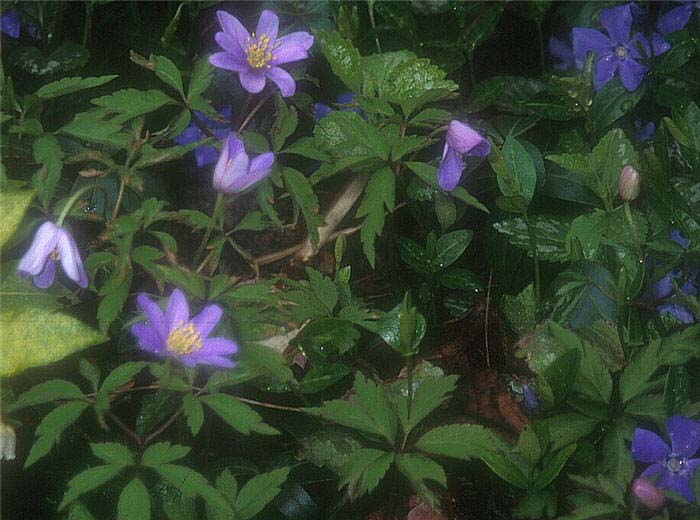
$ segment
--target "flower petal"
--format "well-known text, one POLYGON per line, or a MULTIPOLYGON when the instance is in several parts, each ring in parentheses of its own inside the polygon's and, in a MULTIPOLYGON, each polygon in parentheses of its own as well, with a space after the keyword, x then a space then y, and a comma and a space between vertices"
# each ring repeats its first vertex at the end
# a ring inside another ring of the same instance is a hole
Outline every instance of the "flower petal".
POLYGON ((669 10, 657 18, 656 27, 657 29, 663 36, 680 30, 686 26, 691 16, 693 4, 689 2, 669 10))
POLYGON ((596 91, 600 90, 607 83, 614 78, 618 65, 619 61, 617 57, 611 54, 603 57, 597 60, 594 78, 594 87, 596 91))
POLYGON ((490 143, 471 127, 468 125, 456 120, 452 120, 449 125, 446 135, 446 140, 449 146, 455 149, 459 153, 480 156, 487 156, 490 152, 490 143))
POLYGON ((181 289, 177 288, 172 293, 165 312, 165 318, 169 333, 171 331, 176 327, 189 321, 189 308, 187 300, 184 293, 181 289))
POLYGON ((655 433, 645 429, 637 428, 634 433, 631 451, 634 460, 641 462, 664 462, 666 457, 670 454, 669 448, 665 441, 655 433))
POLYGON ((662 316, 667 313, 670 314, 685 324, 691 324, 695 322, 694 315, 685 307, 681 305, 675 304, 665 304, 657 307, 657 311, 660 316, 662 316))
POLYGON ((553 36, 551 36, 549 40, 549 52, 554 62, 554 66, 555 70, 562 71, 573 68, 575 64, 574 56, 572 48, 569 44, 562 40, 553 36))
POLYGON ((321 103, 314 103, 314 118, 317 122, 322 119, 334 111, 331 107, 325 104, 321 103))
POLYGON ((672 490, 682 496, 690 502, 694 502, 694 499, 690 484, 690 480, 687 475, 679 474, 674 474, 670 472, 665 472, 657 484, 659 488, 672 490))
POLYGON ((274 42, 277 38, 279 22, 279 19, 276 14, 269 10, 263 10, 260 16, 256 29, 255 37, 259 39, 264 35, 268 37, 274 42))
POLYGON ((153 327, 160 337, 163 344, 167 339, 169 332, 163 311, 157 303, 150 299, 147 295, 142 293, 137 296, 137 303, 140 309, 144 314, 149 325, 153 327))
POLYGON ((224 32, 217 32, 215 35, 215 40, 226 52, 234 62, 242 66, 247 65, 247 56, 245 51, 245 47, 242 48, 238 40, 229 34, 224 32))
POLYGON ((637 89, 644 79, 648 70, 648 68, 632 59, 628 59, 619 61, 619 68, 620 78, 623 85, 629 92, 633 92, 637 89))
POLYGON ((248 63, 242 64, 231 54, 227 52, 219 52, 211 55, 209 59, 210 62, 213 66, 227 70, 231 70, 239 72, 243 71, 248 69, 248 63))
POLYGON ((277 39, 276 43, 281 47, 288 46, 299 46, 307 50, 313 45, 314 41, 314 36, 307 32, 302 31, 298 31, 286 35, 277 39))
POLYGON ((216 326, 220 320, 223 314, 223 309, 218 305, 212 304, 207 306, 196 316, 191 320, 195 328, 200 334, 202 338, 206 338, 209 334, 216 326))
POLYGON ((677 415, 668 419, 667 425, 673 453, 684 458, 690 458, 697 452, 700 447, 700 422, 684 416, 677 415))
POLYGON ((461 158, 457 152, 447 144, 447 149, 440 166, 438 170, 438 182, 441 188, 446 191, 452 191, 459 183, 464 166, 461 158))
POLYGON ((46 262, 50 254, 56 247, 59 236, 59 228, 52 222, 47 221, 39 227, 32 241, 30 247, 21 259, 17 268, 20 274, 24 276, 31 275, 39 275, 43 270, 46 262))
POLYGON ((264 89, 266 81, 265 74, 261 71, 248 68, 248 69, 239 71, 239 78, 244 89, 251 93, 259 93, 264 89))
POLYGON ((600 19, 601 23, 605 28, 613 41, 618 44, 623 44, 628 42, 630 38, 630 32, 632 24, 632 13, 629 4, 624 4, 615 7, 602 10, 600 14, 600 19))
POLYGON ((207 165, 211 164, 217 161, 218 157, 218 152, 215 148, 211 146, 204 145, 196 148, 194 153, 197 166, 200 168, 207 165))
POLYGON ((666 473, 666 469, 664 465, 660 463, 654 463, 648 467, 641 473, 640 477, 647 479, 653 482, 659 487, 658 483, 660 479, 655 479, 649 478, 660 474, 662 475, 666 473))
POLYGON ((670 239, 685 249, 688 249, 690 242, 690 240, 684 236, 682 232, 678 229, 673 229, 670 234, 670 239))
POLYGON ((673 281, 674 277, 671 272, 653 284, 652 291, 653 297, 658 300, 664 298, 668 296, 674 291, 675 287, 673 281))
POLYGON ((581 60, 585 60, 588 52, 594 52, 601 55, 611 50, 614 44, 606 35, 597 30, 585 28, 575 27, 572 32, 573 36, 573 52, 575 57, 581 60))
POLYGON ((300 46, 289 45, 285 46, 281 46, 273 51, 273 58, 270 62, 270 65, 279 65, 302 60, 309 57, 308 51, 304 48, 300 46))
POLYGON ((248 156, 245 152, 244 143, 232 132, 230 132, 224 143, 216 166, 214 171, 213 182, 214 188, 218 191, 223 192, 227 192, 230 185, 237 179, 246 175, 248 170, 249 160, 248 156))
POLYGON ((250 37, 249 33, 237 18, 225 11, 217 11, 217 17, 224 32, 233 37, 234 41, 236 41, 242 50, 245 50, 248 41, 250 37))
POLYGON ((56 263, 53 259, 49 257, 41 273, 33 277, 33 282, 35 286, 41 289, 46 289, 52 286, 55 280, 56 268, 56 263))
POLYGON ((89 281, 77 246, 71 234, 65 229, 59 228, 58 235, 57 248, 60 259, 60 263, 63 270, 69 278, 78 284, 81 288, 88 288, 89 281))
POLYGON ((20 37, 21 21, 19 15, 14 11, 10 11, 4 14, 3 14, 0 20, 1 31, 11 37, 16 39, 20 37))
POLYGON ((283 97, 289 97, 294 95, 296 86, 293 78, 288 72, 278 67, 273 66, 265 71, 265 75, 268 77, 278 86, 283 97))
POLYGON ((210 355, 235 354, 239 348, 236 342, 227 338, 219 337, 214 337, 204 340, 202 349, 199 353, 210 355))
POLYGON ((138 339, 138 344, 141 349, 156 353, 162 353, 165 346, 156 328, 150 325, 138 323, 132 326, 131 331, 138 339))
POLYGON ((195 123, 191 123, 183 132, 173 138, 173 141, 180 145, 185 145, 193 143, 200 140, 204 138, 203 133, 195 123))

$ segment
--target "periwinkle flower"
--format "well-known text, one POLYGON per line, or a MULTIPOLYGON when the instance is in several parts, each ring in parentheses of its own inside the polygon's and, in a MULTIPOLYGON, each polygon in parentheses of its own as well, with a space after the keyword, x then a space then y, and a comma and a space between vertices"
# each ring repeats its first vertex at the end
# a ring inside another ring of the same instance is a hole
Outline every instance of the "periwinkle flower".
POLYGON ((695 501, 692 492, 690 482, 700 464, 700 458, 690 458, 697 453, 700 443, 700 422, 691 419, 683 416, 674 416, 668 419, 667 425, 669 436, 671 440, 671 448, 667 445, 665 441, 655 433, 638 427, 635 431, 631 450, 634 460, 640 462, 653 463, 641 473, 641 478, 652 480, 658 478, 655 484, 658 488, 673 490, 691 502, 695 501))
POLYGON ((627 165, 622 168, 620 175, 619 190, 619 195, 624 202, 629 202, 635 200, 640 195, 640 176, 636 169, 629 165, 627 165))
POLYGON ((488 156, 491 151, 491 144, 470 126, 457 120, 451 120, 446 135, 446 140, 442 156, 442 161, 438 171, 438 181, 441 188, 446 191, 451 191, 455 189, 461 178, 465 166, 463 156, 482 157, 488 156))
POLYGON ((19 15, 14 11, 9 11, 1 15, 0 22, 0 29, 2 33, 6 34, 12 38, 18 39, 20 35, 21 23, 19 15))
POLYGON ((656 130, 656 127, 654 121, 650 121, 645 124, 641 119, 635 119, 634 123, 635 127, 635 132, 634 134, 636 142, 641 143, 647 141, 653 137, 656 130))
POLYGON ((687 237, 685 237, 679 229, 673 229, 670 234, 670 239, 679 245, 684 249, 688 249, 690 241, 687 237))
POLYGON ((647 508, 651 511, 655 511, 661 509, 665 503, 665 496, 662 490, 657 487, 647 479, 640 477, 635 480, 632 485, 632 491, 636 498, 647 508))
POLYGON ((62 269, 69 278, 83 288, 88 288, 89 282, 78 248, 71 234, 65 229, 56 225, 52 222, 47 221, 39 227, 29 248, 18 264, 18 272, 23 276, 33 276, 33 281, 36 286, 42 289, 50 288, 55 280, 57 261, 61 264, 62 269))
POLYGON ((314 41, 314 37, 305 31, 295 32, 278 38, 278 30, 279 20, 276 14, 268 10, 263 10, 255 32, 251 35, 237 18, 224 11, 218 11, 217 16, 223 31, 215 34, 216 42, 226 51, 213 54, 210 58, 210 62, 217 67, 238 72, 241 83, 244 89, 252 93, 259 93, 264 89, 267 77, 278 86, 283 97, 288 97, 294 94, 296 85, 292 76, 278 65, 302 60, 308 58, 308 51, 314 41))
MULTIPOLYGON (((225 122, 216 121, 208 117, 200 111, 193 111, 193 118, 197 118, 201 125, 206 128, 218 139, 223 139, 229 134, 229 125, 225 122)), ((206 136, 198 124, 193 120, 184 131, 172 140, 181 145, 185 145, 205 139, 206 136)), ((217 150, 213 146, 207 145, 201 145, 196 148, 194 152, 196 163, 199 168, 215 162, 219 155, 217 150)), ((222 108, 219 112, 225 121, 230 121, 232 113, 231 105, 222 108)))
POLYGON ((594 86, 597 91, 614 78, 615 74, 619 71, 620 79, 624 87, 631 92, 637 90, 648 70, 646 66, 635 60, 643 58, 636 47, 649 45, 641 34, 631 37, 632 15, 630 4, 626 4, 602 10, 600 16, 601 22, 608 34, 593 29, 577 27, 573 29, 573 47, 575 57, 584 61, 588 52, 593 51, 596 55, 596 64, 594 78, 594 86))
MULTIPOLYGON (((346 93, 341 93, 336 96, 336 103, 340 106, 339 110, 354 112, 362 116, 362 110, 357 107, 350 106, 354 101, 356 97, 356 93, 348 92, 346 93)), ((328 105, 321 103, 314 103, 314 117, 317 122, 336 110, 328 105)))
POLYGON ((244 144, 232 131, 225 140, 217 163, 214 171, 213 186, 219 193, 238 193, 252 186, 266 177, 270 174, 275 158, 274 153, 268 152, 250 159, 245 150, 244 144))
POLYGON ((679 3, 681 4, 668 10, 659 16, 656 22, 656 28, 661 35, 667 35, 682 29, 687 25, 690 19, 692 12, 693 6, 700 6, 697 1, 686 1, 679 3))
POLYGON ((692 312, 685 307, 681 305, 673 303, 659 305, 657 309, 659 315, 662 316, 666 314, 670 314, 684 324, 690 324, 695 323, 695 318, 692 312))
POLYGON ((145 315, 147 322, 133 325, 131 331, 137 337, 140 348, 162 357, 171 357, 190 367, 200 364, 212 365, 222 367, 233 367, 236 363, 225 356, 238 352, 238 345, 232 340, 222 337, 208 337, 221 319, 224 311, 216 304, 207 305, 195 318, 190 319, 188 303, 184 294, 180 289, 175 289, 170 296, 165 312, 152 300, 144 294, 138 295, 137 302, 140 309, 145 315))

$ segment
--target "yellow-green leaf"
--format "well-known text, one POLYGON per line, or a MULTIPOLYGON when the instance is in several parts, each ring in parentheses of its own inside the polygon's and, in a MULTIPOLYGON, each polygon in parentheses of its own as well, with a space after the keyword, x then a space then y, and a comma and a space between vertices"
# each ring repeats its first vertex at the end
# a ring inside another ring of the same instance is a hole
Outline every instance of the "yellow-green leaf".
POLYGON ((3 223, 0 227, 0 247, 3 247, 19 226, 35 194, 34 190, 19 189, 20 182, 9 181, 7 187, 2 190, 3 223))

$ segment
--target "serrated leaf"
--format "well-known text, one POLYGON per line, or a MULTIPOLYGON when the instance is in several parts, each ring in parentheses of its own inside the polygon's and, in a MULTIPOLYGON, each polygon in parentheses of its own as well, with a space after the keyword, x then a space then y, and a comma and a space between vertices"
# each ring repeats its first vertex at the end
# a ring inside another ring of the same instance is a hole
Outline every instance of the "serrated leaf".
POLYGON ((155 55, 151 55, 150 60, 153 61, 155 74, 164 82, 177 90, 184 99, 184 91, 182 77, 180 72, 176 65, 168 58, 164 56, 155 55))
POLYGON ((34 140, 32 145, 34 160, 37 163, 41 164, 41 168, 32 176, 32 185, 43 205, 47 207, 52 197, 56 186, 60 179, 63 166, 64 153, 56 138, 50 134, 45 134, 34 140))
POLYGON ((356 218, 365 217, 362 223, 361 236, 364 252, 371 266, 375 267, 375 241, 377 236, 381 235, 385 220, 385 208, 393 212, 395 205, 395 179, 393 171, 388 167, 384 167, 374 173, 367 184, 363 198, 356 214, 356 218))
POLYGON ((132 88, 128 88, 113 92, 112 94, 92 99, 91 103, 103 108, 108 113, 112 113, 117 114, 110 120, 120 123, 124 122, 144 114, 152 112, 168 104, 175 103, 175 100, 161 91, 153 89, 145 91, 132 88))
POLYGON ((318 246, 319 238, 318 228, 324 224, 323 218, 319 214, 319 201, 311 186, 309 179, 296 169, 284 167, 282 171, 282 175, 284 179, 286 188, 295 204, 301 211, 305 221, 310 239, 314 247, 318 246))
POLYGON ((375 489, 389 468, 394 459, 394 454, 374 449, 363 448, 354 452, 342 470, 339 486, 348 486, 348 495, 353 499, 357 498, 365 494, 370 493, 375 489))
POLYGON ((143 483, 139 478, 134 478, 125 486, 120 495, 118 505, 118 520, 149 520, 151 517, 151 510, 150 497, 147 489, 143 483))
POLYGON ((101 400, 108 408, 108 397, 110 392, 119 387, 131 381, 133 377, 147 366, 148 362, 128 362, 119 366, 110 372, 103 382, 97 395, 96 399, 98 406, 101 400))
POLYGON ((203 396, 199 399, 210 408, 230 426, 240 432, 247 435, 253 432, 268 435, 275 435, 280 432, 265 423, 260 415, 247 405, 226 394, 217 393, 209 395, 203 396))
POLYGON ((54 445, 58 443, 60 436, 66 428, 75 422, 87 407, 89 403, 82 401, 74 401, 64 404, 54 409, 45 416, 37 427, 35 434, 38 438, 32 447, 29 454, 26 459, 24 467, 27 468, 50 451, 54 445))
POLYGON ((438 484, 443 488, 447 486, 447 477, 442 467, 436 462, 420 455, 410 454, 398 454, 395 458, 395 463, 400 472, 409 480, 414 491, 418 493, 427 503, 433 507, 437 506, 439 501, 435 494, 428 487, 426 481, 431 481, 438 484))
POLYGON ((143 454, 141 460, 141 465, 154 466, 162 464, 166 464, 182 458, 192 449, 188 447, 176 444, 172 445, 169 441, 159 442, 149 446, 143 454))
POLYGON ((114 464, 93 467, 83 471, 71 479, 68 483, 68 490, 65 494, 59 507, 59 511, 69 504, 78 497, 88 492, 101 486, 113 478, 124 469, 124 465, 114 464))
POLYGON ((199 431, 200 430, 204 420, 203 408, 200 402, 190 394, 186 394, 183 400, 183 412, 185 415, 187 420, 187 424, 191 431, 193 436, 196 436, 199 431))
POLYGON ((95 456, 110 464, 121 464, 130 465, 134 463, 133 453, 124 445, 117 443, 106 442, 108 443, 91 443, 90 448, 95 456))
MULTIPOLYGON (((532 231, 540 260, 551 262, 562 262, 568 260, 569 254, 567 244, 567 238, 570 228, 570 223, 560 217, 544 215, 536 215, 529 218, 532 231)), ((509 219, 492 224, 499 233, 506 235, 510 244, 518 248, 528 252, 528 256, 532 256, 530 237, 527 222, 521 216, 509 219)))
POLYGON ((37 90, 34 95, 43 99, 50 99, 65 95, 74 93, 85 89, 97 87, 107 83, 118 77, 117 75, 106 75, 98 77, 66 77, 59 80, 44 85, 37 90))
POLYGON ((152 467, 152 468, 168 481, 186 497, 192 498, 196 496, 200 496, 206 501, 207 505, 228 515, 233 516, 233 512, 229 505, 218 490, 210 485, 205 477, 191 468, 170 464, 158 464, 152 467))
POLYGON ((453 424, 432 429, 423 435, 415 444, 415 448, 435 455, 439 455, 464 460, 468 460, 481 457, 483 453, 495 450, 504 446, 504 442, 499 440, 496 434, 483 426, 471 424, 453 424))
POLYGON ((54 379, 36 385, 18 396, 17 400, 10 407, 11 410, 18 410, 30 406, 47 403, 59 400, 77 399, 79 400, 84 399, 83 392, 74 384, 66 380, 54 379))
POLYGON ((266 507, 279 493, 290 472, 290 468, 280 468, 270 472, 254 476, 242 487, 238 493, 234 506, 236 513, 244 520, 252 519, 266 507))
POLYGON ((415 391, 411 403, 410 410, 402 406, 399 406, 399 417, 402 423, 406 435, 424 419, 448 399, 448 394, 454 390, 459 376, 455 375, 449 376, 434 378, 427 378, 423 380, 415 391))
POLYGON ((322 52, 331 66, 333 73, 341 79, 352 92, 359 92, 362 82, 362 77, 361 58, 359 53, 352 43, 341 36, 338 32, 332 31, 319 31, 317 35, 316 40, 322 52))
POLYGON ((271 143, 274 152, 279 152, 282 148, 288 137, 292 135, 297 127, 298 123, 298 115, 295 106, 287 106, 283 98, 279 94, 275 99, 275 103, 277 111, 275 121, 270 131, 271 143))

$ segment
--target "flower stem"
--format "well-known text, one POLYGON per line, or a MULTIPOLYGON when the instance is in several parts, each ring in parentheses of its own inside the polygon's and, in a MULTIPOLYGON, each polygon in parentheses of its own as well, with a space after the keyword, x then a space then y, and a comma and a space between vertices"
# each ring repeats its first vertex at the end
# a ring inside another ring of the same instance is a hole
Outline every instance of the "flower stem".
POLYGON ((525 212, 524 217, 526 223, 530 244, 530 249, 533 255, 534 264, 535 286, 535 292, 537 315, 539 316, 540 303, 541 299, 541 277, 540 270, 539 253, 537 248, 536 237, 528 215, 525 212))
POLYGON ((378 53, 382 53, 379 39, 378 35, 376 31, 376 24, 374 16, 374 8, 375 0, 368 0, 368 12, 371 25, 372 28, 375 33, 375 41, 378 53))
POLYGON ((268 99, 269 95, 263 95, 259 101, 250 112, 243 121, 239 127, 237 131, 241 132, 245 129, 250 122, 254 116, 260 109, 268 99))
POLYGON ((625 215, 632 232, 633 237, 636 242, 641 243, 641 238, 638 232, 638 229, 634 222, 631 212, 629 202, 625 201, 624 206, 625 215))
POLYGON ((82 195, 86 192, 95 188, 90 184, 89 186, 85 186, 74 193, 62 209, 56 222, 57 227, 61 227, 65 219, 72 208, 82 195))
POLYGON ((220 217, 223 213, 224 200, 224 196, 222 193, 218 193, 211 219, 208 225, 201 243, 200 244, 195 255, 195 260, 199 259, 205 248, 208 242, 216 222, 220 217))

